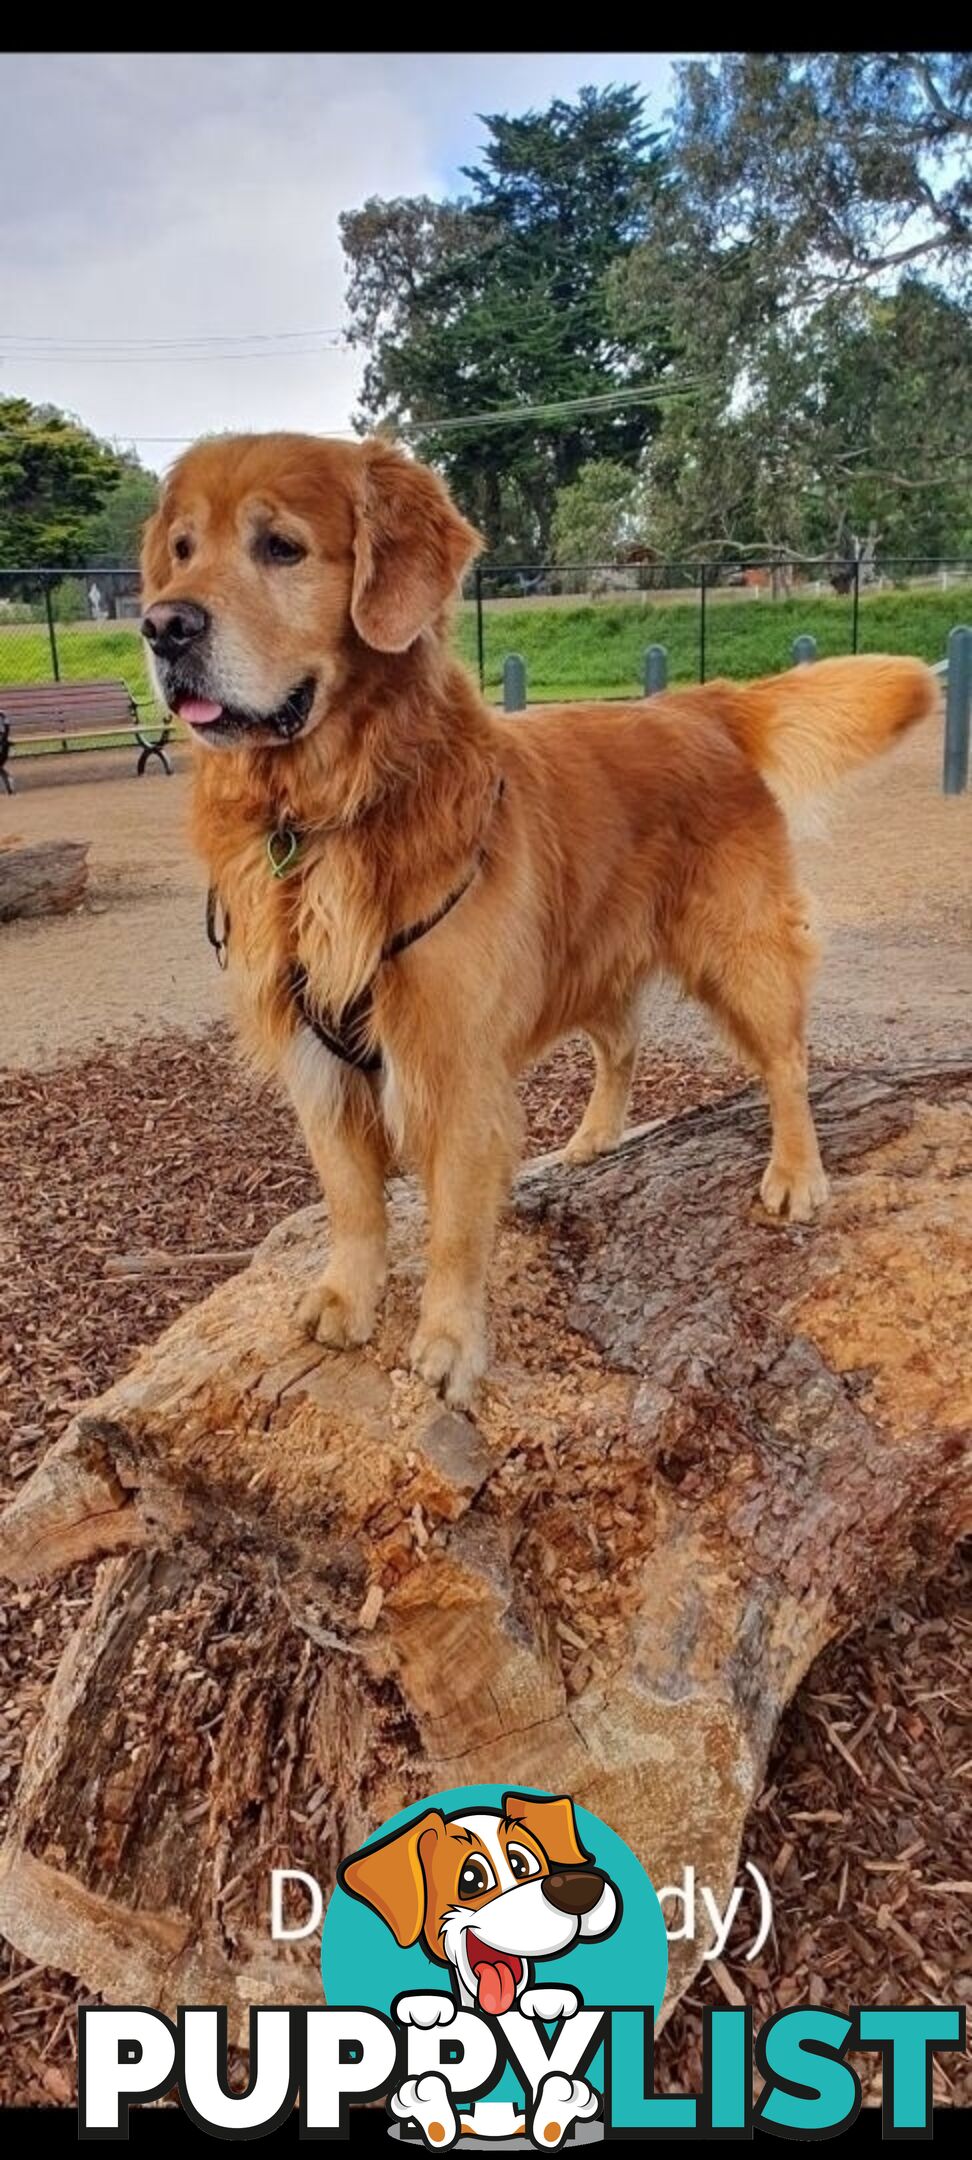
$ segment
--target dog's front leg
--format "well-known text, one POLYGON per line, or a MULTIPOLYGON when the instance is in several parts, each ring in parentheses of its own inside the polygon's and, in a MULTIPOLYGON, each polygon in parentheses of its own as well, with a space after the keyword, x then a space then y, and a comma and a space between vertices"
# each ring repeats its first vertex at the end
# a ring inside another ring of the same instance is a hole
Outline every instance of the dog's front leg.
POLYGON ((515 1091, 505 1076, 491 1087, 479 1074, 477 1091, 453 1095, 440 1105, 434 1129, 429 1134, 420 1160, 429 1208, 428 1266, 418 1329, 411 1347, 414 1369, 454 1407, 468 1407, 487 1362, 486 1275, 499 1215, 518 1156, 522 1119, 515 1091))
POLYGON ((301 1030, 284 1072, 309 1151, 324 1191, 330 1217, 331 1253, 322 1278, 302 1299, 298 1318, 307 1333, 333 1349, 366 1342, 373 1330, 386 1276, 386 1227, 385 1176, 388 1163, 387 1140, 368 1081, 333 1058, 306 1030, 301 1030))

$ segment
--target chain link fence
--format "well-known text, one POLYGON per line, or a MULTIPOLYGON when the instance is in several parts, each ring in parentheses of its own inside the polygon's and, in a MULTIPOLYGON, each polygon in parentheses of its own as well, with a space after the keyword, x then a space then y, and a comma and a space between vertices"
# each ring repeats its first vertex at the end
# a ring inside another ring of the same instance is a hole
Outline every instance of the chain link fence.
POLYGON ((95 566, 72 570, 0 571, 0 685, 117 679, 123 681, 137 703, 149 703, 153 696, 140 635, 139 573, 136 568, 95 566))
POLYGON ((871 652, 910 653, 934 663, 943 658, 950 629, 972 612, 972 558, 895 557, 866 564, 836 557, 781 561, 778 557, 719 564, 649 560, 558 565, 478 564, 467 581, 465 618, 459 624, 459 648, 477 671, 487 697, 500 698, 504 661, 512 651, 526 660, 531 701, 637 696, 643 684, 645 649, 654 643, 666 646, 670 682, 704 681, 720 674, 740 679, 779 671, 792 664, 792 643, 801 635, 813 636, 819 656, 871 652))
MULTIPOLYGON (((910 652, 933 662, 944 656, 949 630, 972 614, 972 557, 933 562, 916 556, 886 559, 867 566, 838 559, 791 561, 764 560, 715 564, 648 560, 577 565, 478 564, 468 582, 455 627, 456 648, 477 672, 487 696, 500 700, 504 662, 512 650, 524 655, 533 699, 625 697, 640 694, 646 646, 665 645, 671 682, 760 675, 790 666, 794 638, 812 634, 819 655, 862 651, 910 652)), ((139 577, 135 567, 97 564, 80 568, 0 572, 0 685, 120 679, 140 706, 151 705, 153 694, 139 633, 139 577)))

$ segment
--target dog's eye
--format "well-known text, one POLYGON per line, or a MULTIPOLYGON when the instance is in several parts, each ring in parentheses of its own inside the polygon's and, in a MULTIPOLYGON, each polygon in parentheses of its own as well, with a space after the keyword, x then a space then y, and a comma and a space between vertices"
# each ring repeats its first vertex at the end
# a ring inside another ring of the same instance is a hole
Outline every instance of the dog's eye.
POLYGON ((536 1855, 519 1845, 512 1844, 507 1846, 507 1858, 512 1874, 517 1881, 526 1880, 540 1873, 540 1861, 536 1855))
POLYGON ((188 561, 192 553, 192 543, 187 535, 180 535, 173 540, 172 551, 175 559, 181 562, 188 561))
POLYGON ((294 564, 304 559, 307 551, 301 544, 282 534, 270 532, 264 535, 260 543, 260 551, 266 561, 277 564, 294 564))
POLYGON ((476 1855, 465 1862, 459 1875, 458 1886, 459 1895, 463 1898, 473 1898, 481 1895, 489 1889, 495 1886, 495 1879, 487 1861, 482 1856, 476 1855))

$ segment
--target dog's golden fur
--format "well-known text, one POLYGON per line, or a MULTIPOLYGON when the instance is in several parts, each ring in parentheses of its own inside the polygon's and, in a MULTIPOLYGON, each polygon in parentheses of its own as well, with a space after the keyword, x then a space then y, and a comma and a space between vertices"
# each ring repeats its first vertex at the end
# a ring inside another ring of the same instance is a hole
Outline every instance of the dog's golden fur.
POLYGON ((244 706, 252 725, 231 747, 195 751, 194 837, 231 920, 229 976, 245 1043, 290 1090, 329 1203, 333 1249, 324 1280, 305 1306, 305 1324, 335 1348, 364 1340, 372 1330, 385 1275, 385 1171, 398 1156, 423 1178, 430 1215, 428 1270, 413 1355, 418 1370, 453 1402, 467 1402, 485 1363, 485 1276, 496 1223, 517 1158, 521 1127, 514 1076, 569 1030, 584 1029, 594 1045, 597 1081, 567 1158, 581 1162, 616 1143, 626 1118, 644 985, 663 969, 703 1002, 766 1082, 773 1144, 761 1194, 768 1209, 804 1219, 827 1194, 806 1092, 805 1003, 813 951, 780 801, 833 781, 935 708, 935 678, 917 661, 884 657, 830 660, 745 686, 720 681, 628 705, 560 707, 508 720, 488 709, 448 647, 444 614, 477 541, 435 476, 382 442, 346 445, 284 435, 203 442, 177 463, 146 537, 142 567, 148 601, 194 600, 211 619, 205 694, 244 706), (333 1060, 303 1025, 290 988, 293 964, 305 966, 313 1000, 335 1014, 374 976, 373 1032, 384 1070, 374 1081, 333 1060), (484 866, 444 921, 397 959, 379 964, 387 940, 433 911, 473 867, 482 846, 484 866), (311 675, 316 685, 308 722, 296 741, 274 741, 258 723, 311 675), (267 871, 266 836, 285 818, 302 833, 298 865, 279 883, 267 871), (271 524, 307 549, 300 563, 268 566, 252 536, 271 524))

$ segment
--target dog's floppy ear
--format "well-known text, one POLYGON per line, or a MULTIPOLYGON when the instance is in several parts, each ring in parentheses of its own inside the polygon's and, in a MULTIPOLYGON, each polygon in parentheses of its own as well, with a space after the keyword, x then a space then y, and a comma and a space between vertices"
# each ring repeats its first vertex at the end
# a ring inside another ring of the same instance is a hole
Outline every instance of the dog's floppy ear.
POLYGON ((469 561, 482 544, 477 533, 458 512, 439 476, 388 444, 375 440, 364 445, 360 487, 355 507, 354 571, 350 613, 358 634, 368 645, 385 652, 404 651, 431 622, 454 592, 469 561))
POLYGON ((390 1837, 345 1859, 337 1874, 342 1888, 374 1909, 391 1930, 401 1947, 411 1947, 421 1936, 426 1914, 427 1888, 422 1856, 446 1829, 440 1811, 432 1809, 390 1837))
POLYGON ((546 1800, 510 1791, 503 1797, 503 1815, 523 1825, 533 1835, 554 1867, 579 1866, 593 1859, 579 1841, 572 1799, 565 1795, 546 1800))

